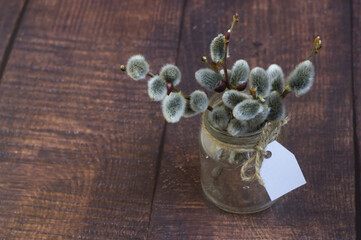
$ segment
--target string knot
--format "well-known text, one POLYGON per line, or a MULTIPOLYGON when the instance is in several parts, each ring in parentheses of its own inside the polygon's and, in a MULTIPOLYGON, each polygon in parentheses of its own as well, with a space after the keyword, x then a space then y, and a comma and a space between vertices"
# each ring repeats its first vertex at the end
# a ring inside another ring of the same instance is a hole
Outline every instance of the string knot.
POLYGON ((257 145, 255 148, 256 151, 260 153, 258 154, 260 154, 264 157, 266 154, 266 152, 262 146, 257 145))

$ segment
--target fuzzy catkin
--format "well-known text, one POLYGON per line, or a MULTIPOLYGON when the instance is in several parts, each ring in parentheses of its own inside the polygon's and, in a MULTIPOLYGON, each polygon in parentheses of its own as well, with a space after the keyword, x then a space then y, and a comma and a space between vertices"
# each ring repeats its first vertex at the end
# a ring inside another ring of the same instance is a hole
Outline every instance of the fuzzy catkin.
POLYGON ((263 104, 260 112, 252 119, 247 121, 248 128, 248 132, 252 132, 258 130, 262 125, 267 118, 268 114, 269 116, 270 108, 265 104, 263 104))
POLYGON ((197 112, 203 112, 207 110, 208 106, 209 103, 208 98, 205 92, 199 90, 195 90, 190 96, 190 105, 191 109, 197 112))
POLYGON ((212 70, 207 68, 202 68, 204 69, 200 69, 196 72, 195 73, 195 77, 197 81, 201 86, 206 88, 210 90, 214 90, 217 86, 218 83, 222 80, 222 76, 218 73, 212 70))
POLYGON ((277 121, 283 119, 285 115, 285 106, 282 98, 277 91, 272 91, 270 95, 268 97, 266 102, 268 106, 270 109, 270 111, 267 118, 270 121, 277 121))
POLYGON ((256 100, 250 99, 246 99, 235 106, 233 110, 233 115, 236 119, 241 120, 248 120, 252 119, 259 113, 263 110, 261 104, 256 100))
POLYGON ((148 81, 148 94, 151 99, 157 101, 161 101, 167 94, 167 90, 166 83, 163 79, 156 75, 148 81))
POLYGON ((162 103, 162 112, 164 117, 168 122, 173 123, 178 122, 182 116, 185 110, 186 104, 186 100, 181 94, 173 92, 165 98, 162 103))
POLYGON ((170 82, 175 86, 179 84, 181 80, 181 73, 178 67, 174 65, 170 64, 167 64, 163 66, 160 71, 160 77, 166 81, 166 82, 170 82))
POLYGON ((311 61, 307 60, 299 64, 290 75, 288 79, 289 81, 289 86, 291 90, 295 92, 296 96, 299 96, 304 94, 308 92, 312 86, 313 84, 315 71, 314 73, 314 67, 311 61))
POLYGON ((227 127, 229 120, 230 122, 230 117, 231 117, 229 112, 225 106, 221 106, 214 108, 212 112, 209 113, 208 118, 212 125, 217 128, 221 130, 225 130, 227 127))
POLYGON ((240 59, 242 60, 238 60, 233 64, 232 71, 232 76, 230 79, 230 81, 231 85, 236 86, 242 84, 247 81, 250 71, 248 63, 244 60, 240 59))
POLYGON ((127 62, 126 69, 127 74, 133 79, 135 80, 139 80, 144 79, 149 71, 149 65, 145 59, 142 55, 135 55, 131 57, 130 57, 127 62))
POLYGON ((191 107, 190 105, 190 101, 188 100, 186 100, 186 105, 185 110, 183 114, 183 117, 188 118, 192 117, 198 114, 199 112, 194 111, 191 107))
POLYGON ((258 97, 258 95, 262 95, 264 97, 268 96, 268 95, 270 91, 270 85, 269 78, 267 73, 264 69, 259 67, 256 67, 251 70, 249 80, 250 88, 252 89, 256 89, 257 91, 256 93, 258 97))
POLYGON ((280 66, 276 64, 271 64, 267 70, 267 74, 269 75, 271 87, 271 91, 276 91, 280 93, 281 95, 283 92, 285 87, 284 76, 283 72, 280 66))
POLYGON ((223 34, 219 34, 218 36, 213 39, 210 45, 210 52, 211 58, 214 62, 218 62, 222 59, 224 58, 225 52, 225 45, 224 40, 225 38, 223 34))
POLYGON ((222 96, 222 100, 224 104, 228 107, 232 109, 239 103, 244 100, 250 98, 250 95, 248 95, 244 93, 232 89, 232 90, 225 91, 222 96))
POLYGON ((236 119, 232 119, 228 125, 227 128, 227 132, 232 136, 238 137, 247 132, 248 130, 248 126, 246 121, 240 121, 236 119))

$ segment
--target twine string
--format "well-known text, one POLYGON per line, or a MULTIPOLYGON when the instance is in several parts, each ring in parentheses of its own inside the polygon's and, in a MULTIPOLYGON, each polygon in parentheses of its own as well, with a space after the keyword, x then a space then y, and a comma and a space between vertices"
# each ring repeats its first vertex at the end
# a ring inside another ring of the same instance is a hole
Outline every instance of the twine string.
MULTIPOLYGON (((267 155, 265 150, 268 144, 275 140, 278 136, 282 127, 289 121, 288 116, 280 121, 276 122, 267 122, 262 131, 258 144, 250 151, 248 149, 246 150, 253 153, 253 155, 245 161, 241 168, 240 175, 242 180, 247 181, 251 181, 257 179, 261 185, 264 185, 263 181, 260 175, 260 169, 262 165, 264 157, 267 155), (250 175, 247 174, 247 170, 251 168, 251 166, 254 166, 254 173, 250 175)), ((239 149, 240 153, 247 149, 239 149)))

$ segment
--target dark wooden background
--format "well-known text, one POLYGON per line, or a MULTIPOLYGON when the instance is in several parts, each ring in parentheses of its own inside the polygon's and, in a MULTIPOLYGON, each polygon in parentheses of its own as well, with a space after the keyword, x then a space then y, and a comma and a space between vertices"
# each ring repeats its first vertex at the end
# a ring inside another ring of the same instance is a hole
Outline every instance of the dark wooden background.
POLYGON ((260 1, 217 1, 195 0, 172 1, 160 0, 99 1, 75 0, 0 0, 0 239, 282 239, 354 239, 361 236, 360 204, 361 94, 361 2, 356 0, 260 1), (132 55, 140 53, 146 56, 153 71, 157 72, 164 63, 175 63, 181 68, 183 76, 180 88, 187 92, 199 88, 194 79, 194 72, 201 67, 200 57, 207 54, 211 39, 228 28, 235 12, 239 13, 240 21, 236 27, 230 47, 231 57, 230 63, 240 58, 247 59, 251 67, 260 66, 265 68, 272 63, 280 64, 287 75, 297 62, 308 54, 314 37, 319 33, 323 41, 323 50, 314 60, 317 75, 311 93, 299 98, 289 95, 286 106, 292 121, 287 125, 288 147, 297 157, 308 184, 281 198, 278 203, 266 211, 252 215, 235 215, 223 212, 205 200, 200 187, 198 151, 198 133, 201 118, 184 119, 178 124, 165 124, 158 104, 150 101, 146 93, 146 82, 133 82, 118 69, 132 55))

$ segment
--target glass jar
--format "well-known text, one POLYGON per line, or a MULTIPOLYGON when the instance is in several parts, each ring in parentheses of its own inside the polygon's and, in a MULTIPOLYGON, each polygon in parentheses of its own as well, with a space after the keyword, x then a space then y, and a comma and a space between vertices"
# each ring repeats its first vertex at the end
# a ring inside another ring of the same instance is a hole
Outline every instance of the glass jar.
MULTIPOLYGON (((208 120, 208 110, 203 114, 199 140, 200 150, 201 172, 201 184, 204 192, 208 199, 218 207, 228 212, 242 214, 246 214, 258 212, 266 209, 272 205, 275 201, 271 201, 263 185, 260 184, 257 179, 252 181, 246 181, 242 180, 240 174, 242 165, 254 153, 248 152, 238 152, 237 149, 241 149, 243 145, 257 145, 261 133, 261 129, 245 135, 241 137, 235 137, 231 136, 225 131, 217 130, 208 120)), ((210 105, 214 107, 221 104, 221 94, 217 94, 211 97, 210 105)), ((247 169, 247 175, 251 175, 254 168, 247 169)))

